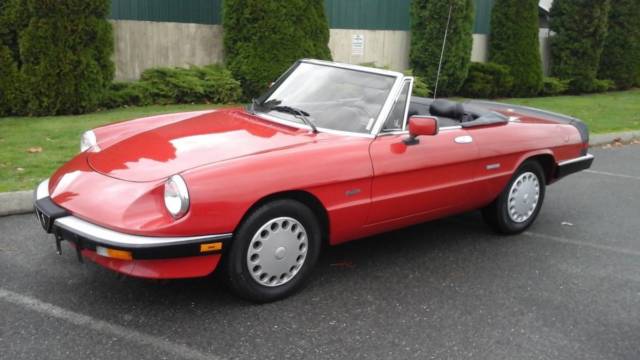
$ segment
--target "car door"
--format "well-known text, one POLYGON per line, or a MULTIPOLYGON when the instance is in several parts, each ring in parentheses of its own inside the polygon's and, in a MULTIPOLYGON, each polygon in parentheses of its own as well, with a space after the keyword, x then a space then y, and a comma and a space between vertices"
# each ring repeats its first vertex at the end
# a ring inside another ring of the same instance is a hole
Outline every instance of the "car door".
MULTIPOLYGON (((408 137, 406 119, 408 109, 407 102, 410 92, 410 83, 408 91, 403 91, 398 98, 394 107, 405 109, 402 127, 394 129, 393 125, 379 134, 371 143, 370 150, 374 176, 372 183, 372 200, 368 226, 384 226, 390 227, 411 224, 473 208, 476 204, 473 200, 476 185, 474 181, 474 160, 477 156, 477 148, 467 131, 459 127, 442 128, 436 136, 420 136, 418 144, 408 145, 402 140, 408 137)), ((395 119, 391 118, 387 121, 393 123, 395 119)), ((390 117, 395 113, 392 109, 390 117)))

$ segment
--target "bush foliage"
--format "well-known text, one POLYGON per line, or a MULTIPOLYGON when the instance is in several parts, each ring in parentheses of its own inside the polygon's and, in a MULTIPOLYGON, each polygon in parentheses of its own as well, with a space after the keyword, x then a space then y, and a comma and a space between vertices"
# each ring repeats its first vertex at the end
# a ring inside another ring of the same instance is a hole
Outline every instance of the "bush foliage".
POLYGON ((413 96, 422 97, 428 97, 431 95, 431 91, 426 83, 422 77, 413 74, 413 70, 409 69, 410 70, 405 71, 405 75, 414 77, 414 81, 413 85, 412 94, 413 96))
POLYGON ((473 11, 473 0, 413 0, 411 7, 411 39, 410 62, 414 73, 424 79, 429 87, 434 89, 443 42, 450 6, 452 4, 451 20, 445 48, 441 74, 438 84, 437 95, 446 96, 456 94, 467 77, 471 53, 472 41, 473 11))
POLYGON ((4 116, 23 111, 22 80, 19 70, 20 66, 20 54, 18 40, 20 32, 28 25, 29 17, 25 14, 26 0, 0 0, 0 116, 4 116))
POLYGON ((24 81, 24 88, 27 99, 25 103, 27 113, 35 115, 76 114, 95 110, 102 99, 113 78, 114 68, 111 58, 113 51, 113 39, 111 25, 106 19, 109 9, 109 0, 59 0, 55 1, 27 0, 28 11, 31 18, 28 26, 20 35, 19 40, 21 60, 21 70, 24 81))
POLYGON ((543 86, 540 92, 539 96, 555 96, 560 95, 566 92, 569 88, 569 80, 561 80, 557 78, 551 77, 545 77, 543 80, 543 86))
POLYGON ((144 71, 140 81, 125 83, 114 83, 109 90, 102 104, 103 107, 110 108, 128 106, 142 106, 154 104, 205 103, 231 103, 238 102, 241 97, 241 84, 233 78, 230 72, 217 64, 204 67, 176 68, 155 68, 144 71))
POLYGON ((494 63, 483 63, 473 62, 470 66, 468 76, 459 92, 463 96, 473 98, 490 98, 505 97, 510 94, 514 81, 514 79, 510 72, 509 67, 494 63))
POLYGON ((330 59, 328 22, 324 12, 324 0, 318 0, 225 0, 224 5, 224 15, 223 19, 225 56, 228 67, 240 82, 247 97, 255 97, 268 88, 271 83, 297 60, 303 58, 330 59))
POLYGON ((16 64, 12 56, 12 52, 7 46, 0 44, 0 116, 6 116, 12 114, 14 108, 17 104, 19 96, 18 91, 18 87, 15 85, 20 83, 18 76, 19 74, 16 64))
POLYGON ((550 29, 557 34, 550 39, 551 46, 552 70, 553 75, 564 80, 569 80, 569 90, 573 93, 598 91, 597 74, 607 29, 609 6, 609 0, 555 0, 551 9, 550 29))
POLYGON ((542 62, 540 52, 539 37, 538 0, 496 0, 492 10, 489 55, 489 61, 508 66, 513 77, 512 97, 527 97, 536 95, 541 91, 543 79, 542 62))
POLYGON ((30 19, 27 4, 27 0, 0 0, 0 44, 3 44, 8 47, 14 60, 19 67, 20 61, 19 38, 20 33, 27 27, 30 19))
POLYGON ((116 82, 112 83, 102 101, 100 106, 106 109, 134 106, 146 106, 154 103, 150 95, 151 90, 146 83, 138 81, 134 81, 132 82, 116 82))
POLYGON ((618 89, 628 89, 632 87, 638 79, 638 72, 640 68, 640 1, 636 0, 617 0, 611 2, 611 9, 609 15, 609 24, 603 52, 600 60, 599 77, 603 79, 613 79, 618 89))
MULTIPOLYGON (((431 91, 426 83, 422 77, 415 75, 412 69, 407 69, 409 70, 404 71, 404 75, 413 77, 414 79, 412 94, 413 96, 424 97, 428 97, 431 95, 431 91)), ((368 62, 366 63, 362 63, 358 65, 389 70, 389 66, 379 66, 372 62, 368 62)))

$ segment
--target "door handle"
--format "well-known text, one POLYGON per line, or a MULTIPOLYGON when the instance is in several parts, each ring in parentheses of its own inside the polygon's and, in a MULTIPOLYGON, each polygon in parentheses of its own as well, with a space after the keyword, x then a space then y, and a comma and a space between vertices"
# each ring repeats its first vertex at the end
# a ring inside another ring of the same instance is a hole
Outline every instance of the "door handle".
POLYGON ((473 142, 473 138, 471 136, 467 135, 463 136, 459 136, 454 139, 455 143, 462 144, 466 144, 471 143, 473 142))

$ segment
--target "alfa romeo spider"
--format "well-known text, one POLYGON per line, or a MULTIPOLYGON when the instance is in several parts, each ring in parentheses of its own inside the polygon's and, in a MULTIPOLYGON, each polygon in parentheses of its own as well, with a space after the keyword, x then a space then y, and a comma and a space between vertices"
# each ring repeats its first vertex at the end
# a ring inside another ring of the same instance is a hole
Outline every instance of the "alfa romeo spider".
POLYGON ((272 301, 292 294, 306 282, 324 247, 480 208, 487 224, 501 234, 519 234, 534 222, 543 204, 545 187, 570 174, 589 168, 594 158, 588 153, 589 133, 584 123, 575 118, 530 108, 476 100, 462 102, 412 97, 413 78, 393 71, 314 60, 298 60, 260 97, 243 107, 154 116, 103 126, 82 134, 80 152, 35 189, 34 202, 37 218, 46 232, 52 234, 59 253, 63 240, 69 242, 81 262, 84 258, 120 273, 136 277, 162 279, 205 277, 219 267, 236 294, 256 302, 272 301))

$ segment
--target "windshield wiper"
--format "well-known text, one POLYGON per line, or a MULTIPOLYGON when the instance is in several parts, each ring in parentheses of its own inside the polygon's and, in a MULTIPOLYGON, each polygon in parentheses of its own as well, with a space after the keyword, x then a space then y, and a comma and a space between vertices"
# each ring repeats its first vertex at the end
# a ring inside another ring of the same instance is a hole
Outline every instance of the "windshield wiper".
POLYGON ((291 114, 302 120, 303 122, 311 128, 313 133, 318 133, 317 127, 315 125, 308 117, 310 114, 304 110, 289 106, 282 106, 278 105, 276 106, 272 106, 267 109, 291 114))

